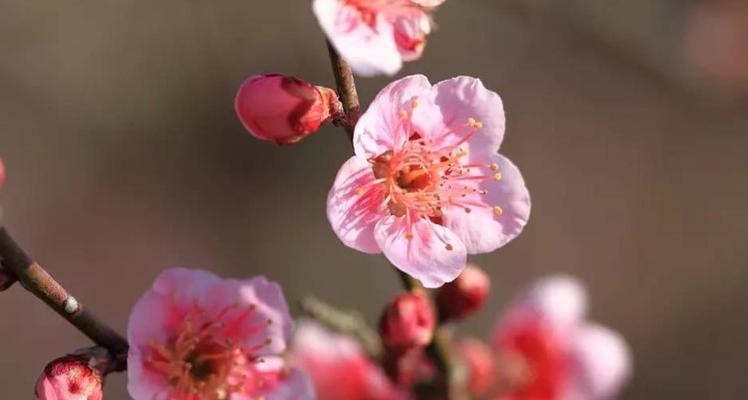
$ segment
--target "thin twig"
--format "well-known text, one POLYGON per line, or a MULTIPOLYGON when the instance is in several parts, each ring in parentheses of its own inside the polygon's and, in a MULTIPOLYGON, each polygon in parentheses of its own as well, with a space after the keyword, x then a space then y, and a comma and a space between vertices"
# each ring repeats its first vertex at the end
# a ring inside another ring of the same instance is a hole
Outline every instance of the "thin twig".
MULTIPOLYGON (((360 104, 352 71, 350 67, 340 56, 328 41, 328 48, 334 76, 336 81, 339 97, 345 110, 348 123, 345 127, 349 138, 352 142, 355 125, 360 115, 360 104)), ((442 375, 442 379, 439 383, 439 389, 447 400, 452 398, 450 385, 452 374, 452 362, 447 349, 447 343, 441 328, 437 328, 431 342, 426 349, 426 354, 432 359, 442 375)), ((423 289, 419 282, 412 277, 398 270, 399 275, 405 288, 410 291, 423 289)))
POLYGON ((343 60, 328 40, 327 44, 338 94, 343 106, 346 118, 344 128, 352 142, 354 129, 360 115, 360 104, 357 92, 353 73, 349 65, 343 60))
POLYGON ((0 226, 0 256, 4 267, 13 273, 24 288, 43 301, 80 331, 97 344, 105 348, 112 354, 115 364, 111 367, 111 371, 121 371, 126 369, 126 358, 128 343, 122 336, 95 316, 79 302, 43 268, 32 260, 10 235, 4 226, 0 226))

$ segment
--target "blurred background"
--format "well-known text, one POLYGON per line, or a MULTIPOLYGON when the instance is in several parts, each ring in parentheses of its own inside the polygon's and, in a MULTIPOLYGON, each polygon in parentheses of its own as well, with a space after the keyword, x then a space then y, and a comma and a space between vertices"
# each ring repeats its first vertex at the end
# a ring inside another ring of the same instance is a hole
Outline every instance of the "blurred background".
MULTIPOLYGON (((325 219, 325 198, 335 173, 352 152, 343 132, 329 127, 295 147, 282 148, 250 138, 233 114, 232 100, 238 85, 250 74, 278 71, 331 87, 333 83, 323 38, 306 0, 157 1, 107 0, 77 2, 0 0, 0 151, 9 176, 0 196, 9 228, 26 249, 83 302, 124 333, 130 308, 162 268, 177 266, 211 269, 229 277, 264 274, 283 283, 290 303, 309 293, 342 306, 361 309, 375 322, 381 305, 400 289, 399 280, 383 258, 357 253, 338 242, 325 219)), ((473 259, 490 272, 494 284, 489 307, 463 326, 463 332, 484 338, 508 299, 537 277, 561 271, 581 277, 589 286, 592 318, 623 332, 635 354, 635 375, 621 399, 730 399, 748 391, 748 318, 748 248, 743 242, 748 235, 748 4, 743 0, 684 1, 680 0, 455 0, 446 2, 436 15, 438 26, 421 61, 408 64, 401 74, 426 73, 433 82, 461 74, 476 76, 503 96, 509 125, 502 152, 520 165, 533 197, 533 216, 523 235, 498 252, 473 259)), ((33 384, 46 362, 90 342, 18 285, 0 295, 0 398, 32 399, 33 384)), ((359 79, 361 99, 366 104, 390 78, 359 79)), ((111 375, 106 389, 108 400, 127 399, 124 375, 111 375)))

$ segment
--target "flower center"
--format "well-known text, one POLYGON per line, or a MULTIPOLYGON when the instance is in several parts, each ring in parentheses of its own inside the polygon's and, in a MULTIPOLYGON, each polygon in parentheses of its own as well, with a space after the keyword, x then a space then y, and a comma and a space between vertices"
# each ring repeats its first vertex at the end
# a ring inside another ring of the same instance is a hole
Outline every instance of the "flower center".
POLYGON ((443 207, 462 207, 467 214, 474 208, 491 208, 499 216, 502 212, 501 207, 487 205, 480 197, 488 193, 487 189, 479 187, 481 182, 489 179, 500 180, 499 165, 495 163, 468 163, 468 150, 463 145, 482 128, 482 124, 472 118, 462 124, 434 137, 425 138, 412 123, 412 113, 419 103, 415 100, 410 103, 409 108, 401 111, 401 123, 394 137, 394 142, 402 144, 371 159, 370 162, 375 179, 357 189, 358 195, 374 197, 383 194, 383 205, 395 217, 406 217, 412 220, 419 218, 427 218, 440 225, 443 207))
POLYGON ((266 376, 255 369, 255 363, 263 361, 251 354, 267 345, 269 340, 251 349, 244 348, 242 344, 248 337, 261 331, 263 327, 240 329, 254 313, 254 307, 229 306, 223 309, 217 316, 211 318, 196 302, 180 319, 176 337, 163 344, 150 343, 145 363, 147 367, 167 378, 179 400, 186 399, 224 400, 234 393, 250 393, 257 388, 263 386, 265 379, 274 380, 273 376, 266 376))

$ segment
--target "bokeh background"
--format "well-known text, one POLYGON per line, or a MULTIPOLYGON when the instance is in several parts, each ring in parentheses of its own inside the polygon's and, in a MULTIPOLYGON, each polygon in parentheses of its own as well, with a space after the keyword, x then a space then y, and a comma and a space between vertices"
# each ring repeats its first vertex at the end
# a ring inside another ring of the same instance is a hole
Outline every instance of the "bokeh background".
MULTIPOLYGON (((83 302, 124 333, 130 307, 161 269, 172 266, 207 268, 232 277, 265 274, 284 283, 290 303, 309 293, 342 306, 361 309, 374 322, 381 305, 399 290, 399 280, 383 258, 361 254, 340 245, 324 217, 326 193, 339 166, 352 153, 343 132, 329 127, 295 147, 281 148, 249 138, 233 114, 232 101, 237 87, 247 75, 278 70, 319 84, 333 85, 324 42, 306 0, 157 1, 87 0, 77 2, 0 0, 0 151, 9 176, 0 196, 7 224, 19 241, 83 302)), ((741 0, 690 1, 612 0, 451 0, 436 13, 438 26, 421 61, 409 64, 400 75, 420 72, 435 81, 461 74, 477 76, 504 97, 509 129, 502 151, 520 165, 533 195, 533 216, 523 235, 500 251, 473 259, 491 273, 494 287, 488 307, 462 327, 465 333, 485 337, 507 300, 535 278, 557 272, 574 274, 589 284, 592 317, 624 333, 635 353, 635 375, 621 399, 728 399, 748 391, 748 318, 748 247, 743 243, 748 237, 748 4, 741 0)), ((47 361, 90 342, 18 286, 0 295, 0 398, 31 399, 34 381, 47 361)), ((127 399, 124 375, 112 375, 105 390, 109 400, 127 399)), ((359 79, 361 99, 367 103, 390 78, 359 79)))

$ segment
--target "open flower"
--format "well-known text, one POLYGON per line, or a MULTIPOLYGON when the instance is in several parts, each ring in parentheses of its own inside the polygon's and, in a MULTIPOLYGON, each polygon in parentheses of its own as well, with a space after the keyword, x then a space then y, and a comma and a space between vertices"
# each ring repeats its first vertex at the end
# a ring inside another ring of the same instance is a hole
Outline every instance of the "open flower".
POLYGON ((136 304, 131 314, 128 326, 128 339, 130 346, 128 357, 128 389, 134 400, 251 400, 259 398, 270 400, 305 400, 314 398, 312 386, 307 377, 299 371, 286 368, 280 355, 286 350, 286 340, 291 333, 292 321, 280 287, 260 276, 247 280, 222 279, 206 271, 176 268, 164 271, 157 277, 152 287, 136 304))
POLYGON ((404 391, 396 388, 388 379, 381 368, 371 361, 360 346, 352 338, 339 334, 331 333, 316 323, 310 321, 306 321, 299 324, 295 333, 290 354, 293 362, 307 372, 313 381, 318 397, 325 400, 405 400, 407 397, 404 391))
POLYGON ((341 167, 328 197, 327 210, 328 218, 337 236, 348 246, 367 253, 383 253, 396 267, 418 279, 427 287, 437 287, 456 278, 465 267, 467 254, 484 253, 495 250, 519 235, 529 218, 530 198, 519 170, 506 158, 496 153, 503 139, 505 120, 501 99, 497 94, 486 89, 478 78, 457 77, 432 86, 425 76, 415 75, 398 80, 383 89, 357 124, 354 135, 355 154, 341 167))
POLYGON ((614 397, 630 374, 631 364, 629 350, 623 338, 614 331, 585 320, 586 302, 585 292, 580 283, 570 277, 549 277, 537 283, 509 309, 499 322, 493 337, 493 344, 499 358, 499 369, 501 392, 495 400, 599 400, 614 397))
POLYGON ((430 15, 434 8, 445 0, 313 0, 313 9, 323 30, 336 49, 357 74, 368 76, 380 74, 395 74, 401 67, 403 61, 411 61, 420 57, 433 24, 430 15))

